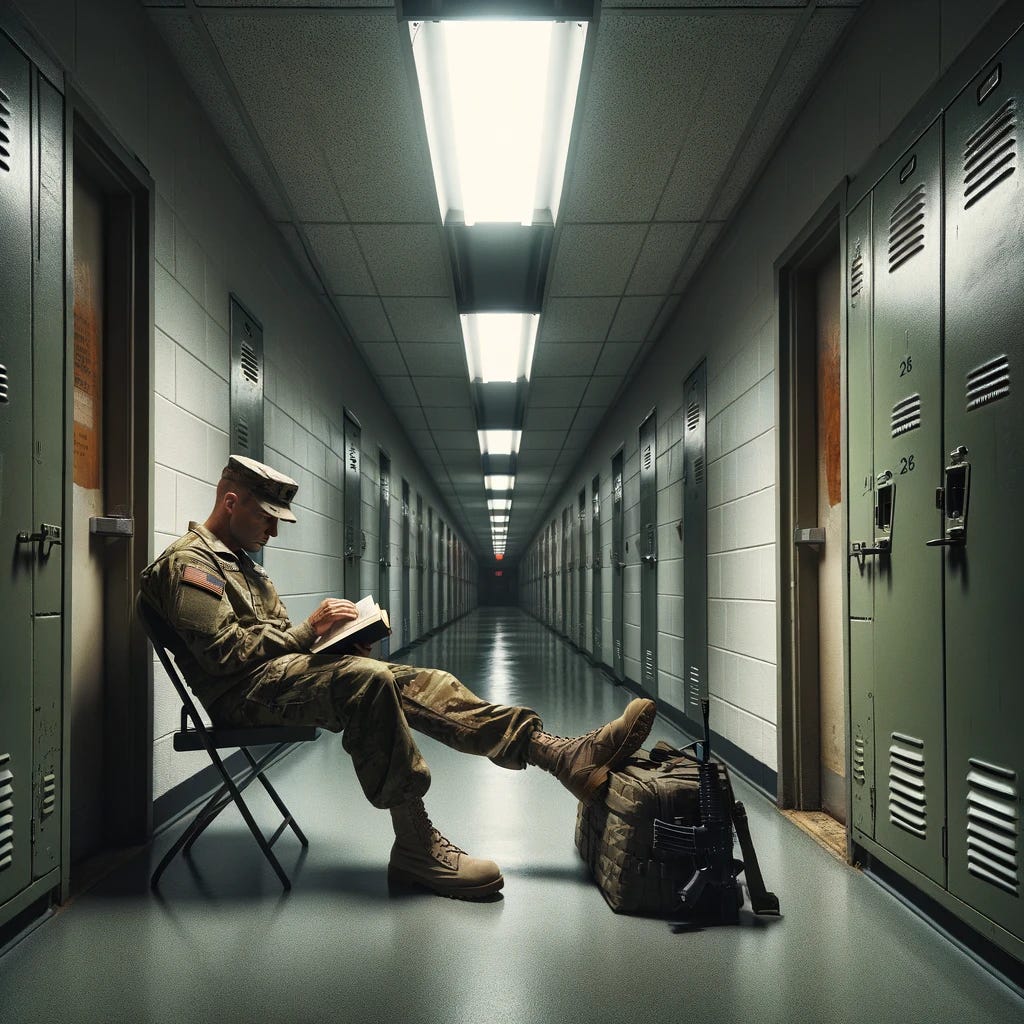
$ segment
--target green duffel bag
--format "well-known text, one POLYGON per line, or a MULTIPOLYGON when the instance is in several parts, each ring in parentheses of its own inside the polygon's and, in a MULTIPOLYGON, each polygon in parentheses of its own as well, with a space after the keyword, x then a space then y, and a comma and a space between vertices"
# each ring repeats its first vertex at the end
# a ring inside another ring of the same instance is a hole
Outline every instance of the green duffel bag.
POLYGON ((700 824, 697 764, 682 757, 654 760, 649 751, 640 750, 620 769, 611 773, 603 798, 578 807, 576 845, 611 908, 616 912, 640 914, 670 914, 681 908, 678 890, 692 877, 696 866, 692 857, 665 857, 652 849, 654 819, 693 825, 700 824))

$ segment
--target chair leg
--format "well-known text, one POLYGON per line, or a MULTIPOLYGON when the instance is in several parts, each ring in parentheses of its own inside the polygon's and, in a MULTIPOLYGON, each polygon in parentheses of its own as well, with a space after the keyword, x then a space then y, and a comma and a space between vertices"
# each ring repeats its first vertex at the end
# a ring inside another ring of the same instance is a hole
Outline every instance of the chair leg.
POLYGON ((210 746, 207 750, 225 783, 204 806, 194 820, 160 863, 151 880, 151 888, 155 888, 166 866, 185 845, 194 841, 229 802, 235 803, 258 844, 280 880, 285 891, 291 890, 291 883, 259 827, 241 796, 241 791, 256 777, 251 773, 243 782, 241 788, 234 782, 214 748, 210 746), (225 787, 230 794, 230 800, 219 800, 225 787))
POLYGON ((281 798, 264 773, 263 768, 270 759, 281 748, 277 748, 264 758, 257 764, 247 748, 241 747, 242 752, 249 762, 253 772, 268 793, 285 820, 271 840, 271 845, 281 833, 285 824, 291 828, 303 847, 308 847, 308 840, 300 828, 281 798))

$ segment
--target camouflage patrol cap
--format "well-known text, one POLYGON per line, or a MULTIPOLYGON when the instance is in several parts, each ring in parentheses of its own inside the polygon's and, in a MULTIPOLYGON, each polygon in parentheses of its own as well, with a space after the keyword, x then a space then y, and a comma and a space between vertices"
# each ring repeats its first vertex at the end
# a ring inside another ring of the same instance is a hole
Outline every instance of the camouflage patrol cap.
POLYGON ((292 522, 298 521, 291 510, 290 504, 298 489, 298 485, 296 481, 266 465, 244 456, 231 455, 228 464, 222 472, 222 478, 242 484, 251 492, 264 512, 281 520, 292 522))

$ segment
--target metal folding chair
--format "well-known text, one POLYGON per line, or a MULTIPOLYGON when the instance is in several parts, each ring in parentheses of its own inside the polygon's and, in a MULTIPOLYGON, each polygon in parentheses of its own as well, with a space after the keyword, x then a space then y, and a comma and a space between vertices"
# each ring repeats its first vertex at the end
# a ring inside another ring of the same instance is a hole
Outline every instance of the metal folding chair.
POLYGON ((286 828, 291 828, 303 847, 308 847, 308 841, 279 795, 265 775, 265 768, 284 748, 292 744, 317 739, 320 730, 312 726, 278 726, 222 729, 206 725, 170 656, 180 643, 176 634, 140 593, 136 598, 137 618, 151 642, 182 703, 180 730, 173 735, 173 748, 178 751, 206 750, 223 783, 197 811, 189 825, 165 855, 151 877, 151 888, 156 889, 163 872, 176 855, 183 850, 187 854, 202 833, 230 803, 235 804, 286 891, 291 888, 290 880, 271 848, 286 828), (242 797, 242 793, 255 779, 260 782, 283 816, 283 820, 268 841, 242 797), (232 778, 217 751, 226 748, 239 748, 249 765, 238 780, 232 778), (272 746, 258 761, 250 751, 249 746, 272 746))

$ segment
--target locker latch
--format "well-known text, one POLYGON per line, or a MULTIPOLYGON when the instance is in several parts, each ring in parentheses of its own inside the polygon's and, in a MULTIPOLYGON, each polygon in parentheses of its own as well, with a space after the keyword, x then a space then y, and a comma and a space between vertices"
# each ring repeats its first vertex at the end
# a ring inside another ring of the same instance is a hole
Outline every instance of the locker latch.
POLYGON ((895 504, 895 482, 891 470, 878 475, 876 480, 874 514, 875 535, 873 544, 862 542, 852 542, 850 548, 850 556, 857 559, 859 568, 863 570, 864 558, 868 556, 887 555, 891 554, 895 504))
POLYGON ((30 534, 26 532, 19 532, 16 537, 17 544, 38 543, 38 552, 40 559, 44 560, 49 557, 52 547, 62 545, 62 528, 57 525, 42 523, 37 533, 30 534))
POLYGON ((927 541, 927 546, 961 547, 966 544, 967 517, 969 500, 970 464, 967 460, 968 449, 964 446, 960 446, 950 453, 950 464, 945 468, 944 487, 937 490, 937 505, 943 511, 945 536, 927 541))

